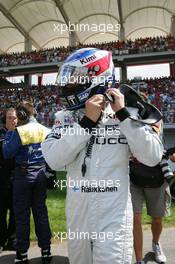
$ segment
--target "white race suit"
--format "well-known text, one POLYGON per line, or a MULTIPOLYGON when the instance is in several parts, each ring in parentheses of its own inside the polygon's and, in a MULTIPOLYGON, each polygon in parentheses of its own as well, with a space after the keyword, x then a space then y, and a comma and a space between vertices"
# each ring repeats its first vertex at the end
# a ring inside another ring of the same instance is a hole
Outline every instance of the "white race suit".
MULTIPOLYGON (((127 118, 120 122, 116 117, 110 105, 108 105, 98 125, 93 131, 94 141, 91 147, 90 154, 86 159, 86 174, 82 177, 82 166, 87 150, 87 145, 90 140, 91 135, 84 126, 80 125, 76 119, 73 111, 60 111, 57 115, 56 123, 47 139, 42 144, 42 151, 47 162, 52 169, 57 171, 66 165, 67 177, 67 193, 66 204, 67 230, 69 238, 68 248, 70 264, 130 264, 132 257, 133 235, 132 236, 133 218, 132 207, 130 198, 128 166, 131 153, 141 162, 149 166, 154 166, 161 161, 163 151, 163 147, 158 135, 154 132, 150 126, 142 124, 127 118)), ((132 115, 137 115, 137 109, 131 107, 129 110, 132 115)))

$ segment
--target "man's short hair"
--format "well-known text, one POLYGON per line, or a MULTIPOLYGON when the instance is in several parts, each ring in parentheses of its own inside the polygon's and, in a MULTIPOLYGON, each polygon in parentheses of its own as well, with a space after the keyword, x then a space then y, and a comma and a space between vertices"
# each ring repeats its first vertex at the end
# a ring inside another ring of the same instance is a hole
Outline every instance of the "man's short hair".
POLYGON ((36 111, 32 102, 27 100, 25 100, 21 102, 20 106, 24 107, 26 109, 30 116, 34 116, 36 112, 36 111))
POLYGON ((8 108, 3 111, 1 121, 4 126, 6 123, 6 118, 7 112, 16 112, 16 109, 13 107, 9 107, 11 108, 8 108))

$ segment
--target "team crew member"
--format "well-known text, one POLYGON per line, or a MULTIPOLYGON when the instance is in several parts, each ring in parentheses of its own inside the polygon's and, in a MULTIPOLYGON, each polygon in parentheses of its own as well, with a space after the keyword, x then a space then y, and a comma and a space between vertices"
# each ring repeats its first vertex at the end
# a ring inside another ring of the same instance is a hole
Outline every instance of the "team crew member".
POLYGON ((0 130, 0 141, 1 145, 0 164, 0 251, 1 251, 5 248, 9 250, 14 250, 15 246, 15 219, 14 214, 12 196, 13 198, 13 189, 12 184, 13 172, 15 164, 14 158, 10 159, 4 159, 2 153, 2 143, 4 140, 7 131, 14 131, 17 125, 17 119, 16 112, 14 108, 9 108, 4 114, 3 118, 2 119, 3 126, 0 130), (7 215, 9 209, 9 218, 7 221, 7 215))
MULTIPOLYGON (((153 167, 145 166, 147 165, 140 163, 136 158, 132 158, 130 162, 130 178, 131 182, 130 186, 134 215, 134 228, 133 232, 134 236, 134 247, 136 259, 136 264, 144 264, 143 255, 143 243, 142 220, 142 215, 143 203, 146 202, 147 213, 152 219, 151 227, 152 235, 152 249, 155 254, 155 260, 159 263, 166 263, 166 257, 162 249, 160 242, 160 236, 163 228, 162 223, 163 217, 170 215, 171 200, 170 189, 168 183, 173 178, 173 174, 169 165, 168 164, 167 160, 164 155, 160 163, 153 167)), ((161 139, 163 132, 163 122, 159 122, 151 127, 159 136, 161 139)))
MULTIPOLYGON (((159 240, 162 230, 162 218, 165 216, 169 216, 170 212, 171 200, 170 190, 168 184, 164 179, 156 183, 159 184, 155 187, 152 187, 151 182, 151 176, 153 177, 155 176, 153 168, 157 170, 160 165, 157 165, 156 167, 148 167, 142 164, 138 164, 133 162, 132 167, 139 166, 139 170, 143 170, 139 175, 141 180, 143 174, 147 174, 148 178, 150 173, 150 186, 144 186, 142 181, 142 186, 138 185, 141 182, 140 179, 137 185, 135 180, 133 184, 131 181, 131 193, 134 215, 134 246, 136 258, 136 264, 144 264, 143 255, 143 244, 142 221, 142 211, 144 200, 146 203, 147 213, 152 219, 151 227, 152 235, 152 249, 155 254, 155 258, 156 262, 161 263, 166 263, 166 257, 163 251, 159 240)), ((134 172, 132 172, 132 178, 134 178, 134 172)), ((160 169, 160 175, 161 173, 161 167, 160 169)))
POLYGON ((130 175, 131 183, 130 188, 134 214, 134 246, 136 258, 136 264, 144 264, 143 255, 143 244, 142 221, 142 211, 144 200, 146 203, 147 213, 152 219, 151 227, 152 235, 152 249, 155 254, 155 258, 156 262, 161 263, 166 263, 166 257, 162 249, 160 242, 160 237, 162 230, 162 220, 164 216, 169 216, 170 214, 171 199, 170 190, 167 180, 168 178, 172 178, 172 173, 169 166, 167 162, 164 165, 162 171, 162 162, 158 164, 154 167, 150 167, 143 164, 139 162, 134 158, 130 163, 130 175), (169 177, 166 175, 169 174, 169 177))
POLYGON ((173 148, 169 148, 167 151, 167 153, 169 157, 172 162, 175 162, 175 147, 171 147, 173 148))
POLYGON ((21 125, 14 131, 7 132, 3 146, 3 153, 5 158, 14 157, 16 162, 14 181, 14 206, 16 222, 16 233, 17 238, 16 249, 17 249, 15 263, 28 263, 27 256, 27 251, 29 247, 30 227, 30 209, 32 209, 35 225, 35 230, 38 240, 38 245, 41 249, 42 257, 42 262, 45 264, 51 262, 50 245, 51 235, 48 218, 47 209, 45 204, 46 196, 46 187, 45 164, 40 145, 45 138, 48 132, 48 129, 42 125, 38 123, 34 117, 34 109, 32 103, 25 101, 21 105, 17 110, 17 115, 21 125))
MULTIPOLYGON (((41 144, 43 153, 47 162, 52 169, 57 170, 65 166, 67 171, 67 181, 72 183, 68 184, 67 193, 67 228, 68 232, 71 236, 68 244, 70 264, 104 264, 108 263, 117 264, 130 264, 132 257, 132 208, 129 189, 128 162, 129 164, 130 151, 140 160, 148 165, 153 166, 160 161, 162 154, 162 145, 156 133, 154 133, 150 127, 139 123, 130 119, 130 112, 125 108, 124 97, 119 90, 114 88, 108 89, 111 84, 113 78, 114 70, 111 53, 92 48, 78 50, 69 56, 62 66, 58 75, 58 83, 62 102, 66 109, 57 114, 56 124, 51 132, 47 137, 46 141, 41 144), (104 92, 108 91, 106 96, 111 102, 106 104, 104 98, 104 92), (71 239, 73 233, 75 239, 71 239)), ((137 116, 138 109, 130 107, 131 115, 137 116)))

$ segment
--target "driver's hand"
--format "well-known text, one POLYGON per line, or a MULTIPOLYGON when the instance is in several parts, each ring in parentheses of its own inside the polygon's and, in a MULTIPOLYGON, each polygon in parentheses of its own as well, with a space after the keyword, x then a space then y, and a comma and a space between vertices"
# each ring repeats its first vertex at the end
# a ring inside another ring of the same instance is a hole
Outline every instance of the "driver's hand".
POLYGON ((94 122, 98 122, 97 121, 99 118, 101 114, 102 110, 104 110, 105 106, 105 103, 104 96, 100 94, 96 95, 95 95, 88 99, 85 104, 85 115, 94 122))
POLYGON ((115 88, 111 88, 107 90, 107 94, 108 94, 114 98, 114 102, 113 103, 111 102, 110 101, 111 107, 112 108, 114 112, 118 112, 120 110, 125 107, 124 96, 120 91, 120 90, 115 88))

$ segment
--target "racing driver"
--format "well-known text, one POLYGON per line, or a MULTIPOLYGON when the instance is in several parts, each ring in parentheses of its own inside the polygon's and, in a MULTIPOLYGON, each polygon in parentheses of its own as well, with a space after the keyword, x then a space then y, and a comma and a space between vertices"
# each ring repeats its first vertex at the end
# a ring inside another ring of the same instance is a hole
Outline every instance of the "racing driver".
POLYGON ((150 126, 141 122, 137 122, 138 112, 138 108, 130 107, 125 107, 125 103, 124 96, 119 89, 114 88, 114 67, 111 52, 94 48, 84 48, 76 51, 69 56, 60 68, 57 79, 58 87, 63 110, 57 113, 55 124, 51 132, 42 144, 42 151, 46 161, 53 170, 60 170, 65 167, 67 174, 67 197, 66 208, 69 258, 70 264, 131 264, 133 237, 132 233, 133 225, 132 220, 133 216, 130 196, 129 185, 128 166, 131 153, 141 162, 149 166, 154 166, 161 161, 163 150, 162 145, 156 133, 154 133, 150 126), (132 120, 133 116, 136 121, 132 120))

